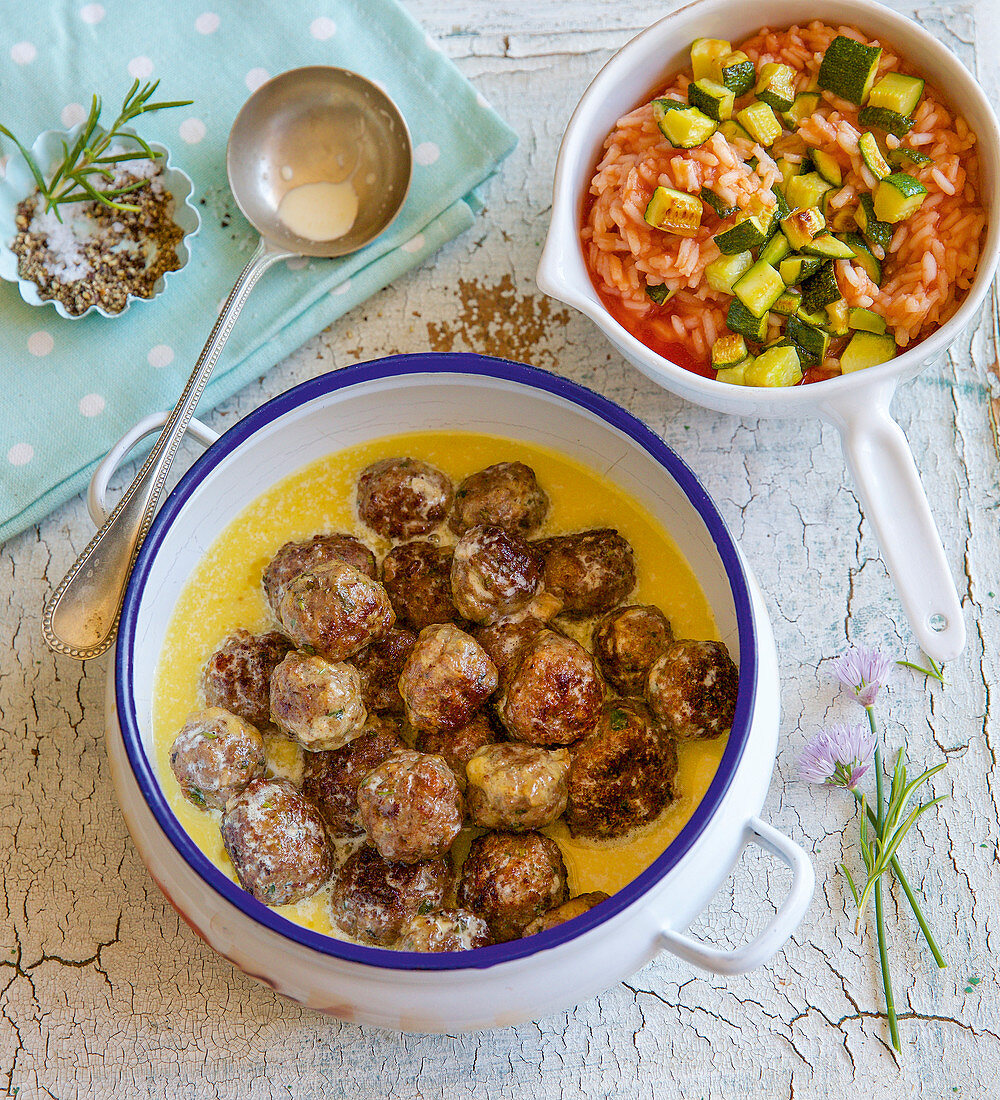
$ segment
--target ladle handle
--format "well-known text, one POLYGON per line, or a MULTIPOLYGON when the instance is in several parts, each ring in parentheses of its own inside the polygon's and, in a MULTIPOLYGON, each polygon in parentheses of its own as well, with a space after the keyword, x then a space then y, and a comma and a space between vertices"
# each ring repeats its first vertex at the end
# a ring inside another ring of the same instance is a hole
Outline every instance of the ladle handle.
POLYGON ((840 430, 845 458, 856 485, 866 519, 872 524, 888 571, 917 640, 924 653, 940 663, 955 659, 965 646, 966 634, 960 601, 938 532, 905 435, 888 412, 894 386, 893 382, 852 395, 849 403, 826 407, 827 414, 840 430))
POLYGON ((111 645, 117 628, 124 592, 134 561, 148 531, 172 461, 214 367, 251 290, 268 267, 291 254, 270 249, 262 240, 240 275, 225 302, 184 389, 145 462, 108 519, 74 563, 45 606, 42 621, 44 639, 52 650, 83 661, 102 655, 111 645))

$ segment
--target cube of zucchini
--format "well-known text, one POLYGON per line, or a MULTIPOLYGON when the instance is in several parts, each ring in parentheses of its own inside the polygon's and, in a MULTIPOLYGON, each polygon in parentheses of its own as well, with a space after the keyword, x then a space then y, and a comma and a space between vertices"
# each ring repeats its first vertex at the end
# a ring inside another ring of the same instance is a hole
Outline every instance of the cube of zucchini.
POLYGON ((844 374, 868 368, 891 360, 896 355, 896 345, 892 336, 859 331, 853 336, 840 357, 841 369, 844 374))
POLYGON ((839 337, 849 335, 849 311, 846 301, 842 299, 826 306, 827 324, 823 327, 834 337, 839 337))
POLYGON ((817 173, 828 183, 833 187, 840 188, 843 183, 843 173, 840 165, 832 155, 818 148, 813 150, 812 157, 817 173))
POLYGON ((768 264, 758 260, 734 285, 733 293, 755 317, 763 318, 785 289, 785 285, 778 272, 768 264))
POLYGON ((866 273, 876 286, 880 286, 882 281, 882 268, 880 263, 862 239, 857 234, 844 234, 843 243, 849 246, 854 254, 854 260, 866 273))
POLYGON ((899 138, 903 137, 912 130, 914 119, 910 116, 905 116, 881 107, 865 106, 859 113, 858 120, 861 126, 878 128, 899 138))
POLYGON ((785 332, 787 337, 795 347, 801 361, 813 365, 817 365, 823 361, 828 351, 830 338, 828 333, 822 329, 806 323, 796 316, 790 316, 788 320, 785 332))
POLYGON ((795 99, 795 85, 796 75, 793 69, 784 64, 771 62, 764 64, 759 72, 754 94, 757 98, 779 112, 789 111, 795 99))
POLYGON ((706 77, 688 84, 688 100, 690 105, 697 108, 709 117, 717 121, 724 121, 731 118, 735 100, 734 92, 706 77))
POLYGON ((720 124, 719 131, 727 141, 732 142, 736 140, 743 140, 752 144, 753 139, 747 131, 739 123, 732 119, 730 119, 720 124))
POLYGON ((743 51, 736 51, 715 60, 710 74, 713 79, 733 92, 737 98, 749 92, 753 88, 755 79, 755 69, 753 63, 743 51))
POLYGON ((800 250, 816 236, 825 229, 825 219, 817 207, 810 207, 803 209, 798 209, 781 221, 782 229, 792 248, 800 250))
POLYGON ((652 285, 646 285, 645 290, 646 295, 657 305, 661 305, 669 301, 677 292, 678 288, 669 288, 666 284, 652 285))
POLYGON ((790 179, 802 173, 802 164, 791 161, 784 157, 777 159, 776 163, 782 177, 781 186, 786 187, 790 179))
POLYGON ((791 107, 782 114, 782 119, 788 129, 794 131, 803 120, 813 115, 819 106, 821 95, 817 92, 801 92, 796 95, 791 107))
POLYGON ((732 46, 728 41, 708 38, 697 38, 690 47, 690 55, 694 80, 712 76, 712 68, 715 61, 732 53, 732 46))
POLYGON ((723 254, 731 255, 759 247, 768 239, 769 219, 766 225, 757 215, 751 215, 738 222, 734 226, 715 235, 713 239, 716 245, 723 254))
POLYGON ((801 250, 808 255, 820 257, 827 259, 851 259, 854 255, 853 249, 828 232, 819 234, 801 250))
POLYGON ((872 196, 866 193, 860 196, 858 208, 854 212, 855 220, 864 237, 872 244, 887 249, 890 245, 893 233, 891 225, 876 218, 874 208, 874 200, 872 196))
POLYGON ((912 165, 918 166, 930 163, 933 158, 917 149, 901 146, 889 152, 888 158, 891 164, 898 167, 906 167, 912 165))
POLYGON ((816 257, 793 256, 781 261, 779 265, 779 272, 784 283, 788 286, 799 284, 819 270, 824 261, 816 257))
POLYGON ((725 254, 708 264, 705 269, 706 278, 710 287, 718 293, 733 294, 733 284, 753 265, 752 253, 749 250, 731 255, 725 254))
POLYGON ((771 308, 771 312, 781 317, 787 317, 793 315, 798 309, 801 303, 801 291, 796 287, 787 287, 779 297, 771 308))
POLYGON ((828 191, 832 190, 832 185, 817 172, 812 171, 792 177, 785 189, 785 196, 789 205, 793 210, 819 206, 821 197, 828 191))
POLYGON ((677 101, 658 99, 653 101, 654 118, 661 132, 674 148, 694 148, 704 143, 715 133, 718 123, 696 108, 688 105, 676 105, 677 101))
POLYGON ((774 347, 765 351, 754 360, 744 373, 744 384, 759 387, 779 387, 796 385, 802 377, 799 355, 794 347, 785 345, 774 347))
POLYGON ((714 377, 718 381, 736 385, 745 385, 745 373, 748 366, 754 361, 749 357, 746 361, 736 366, 719 370, 714 377))
POLYGON ((743 304, 739 299, 734 297, 730 303, 727 315, 727 325, 731 332, 739 334, 758 343, 764 342, 767 332, 767 316, 755 317, 743 304))
POLYGON ((871 132, 867 131, 860 135, 858 144, 864 163, 878 180, 884 179, 891 174, 891 169, 881 152, 876 138, 871 132))
POLYGON ((872 107, 884 108, 901 116, 912 115, 922 96, 924 88, 924 80, 898 73, 888 73, 872 87, 867 104, 872 107))
POLYGON ((895 224, 911 216, 922 204, 927 195, 927 188, 913 177, 905 173, 896 172, 880 181, 875 192, 873 208, 876 218, 880 221, 895 224))
POLYGON ((774 267, 791 252, 791 246, 787 237, 781 232, 775 232, 760 251, 759 260, 774 267))
POLYGON ((762 146, 768 147, 782 134, 782 128, 770 106, 761 102, 754 102, 737 113, 737 119, 750 134, 752 138, 762 146))
POLYGON ((802 308, 809 313, 821 313, 829 304, 834 303, 842 299, 834 265, 832 261, 828 261, 813 275, 801 284, 802 298, 802 308))
POLYGON ((657 186, 644 212, 644 220, 652 227, 684 237, 694 237, 700 227, 703 208, 700 199, 684 192, 661 186, 657 186))
POLYGON ((867 46, 847 36, 837 36, 830 44, 824 55, 818 75, 819 87, 860 106, 865 102, 874 82, 882 52, 881 47, 867 46))
POLYGON ((727 218, 736 212, 737 207, 729 203, 713 191, 706 187, 702 187, 700 194, 700 198, 711 207, 720 218, 727 218))
POLYGON ((742 334, 733 333, 720 337, 713 342, 711 353, 711 364, 714 370, 720 370, 736 366, 750 358, 745 338, 742 334))
POLYGON ((837 234, 851 231, 856 227, 855 207, 849 204, 841 207, 833 213, 829 224, 832 231, 837 234))
POLYGON ((848 319, 849 329, 881 335, 886 333, 886 323, 884 318, 871 310, 861 307, 850 308, 848 319))

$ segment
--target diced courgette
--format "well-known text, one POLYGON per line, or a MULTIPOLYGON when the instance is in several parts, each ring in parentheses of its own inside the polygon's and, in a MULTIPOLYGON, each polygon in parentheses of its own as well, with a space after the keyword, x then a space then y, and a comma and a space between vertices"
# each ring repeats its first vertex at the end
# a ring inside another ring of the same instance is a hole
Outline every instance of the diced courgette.
POLYGON ((906 167, 912 165, 918 166, 930 163, 932 158, 928 155, 917 149, 901 146, 889 152, 889 162, 898 167, 906 167))
POLYGON ((730 303, 727 315, 727 325, 731 332, 740 334, 749 339, 760 343, 765 339, 767 331, 767 320, 766 315, 757 317, 748 310, 739 299, 734 297, 730 303))
POLYGON ((784 234, 794 249, 799 251, 815 237, 825 229, 825 219, 817 207, 808 207, 803 209, 799 209, 787 216, 781 223, 784 234))
POLYGON ((817 173, 828 183, 837 188, 841 187, 843 183, 843 173, 840 165, 832 155, 818 148, 813 150, 812 156, 817 173))
POLYGON ((846 336, 849 332, 849 313, 847 304, 845 300, 841 299, 828 305, 825 310, 827 318, 826 329, 832 336, 837 337, 846 336))
POLYGON ((791 246, 787 237, 781 232, 776 232, 762 248, 759 255, 760 260, 774 267, 790 253, 791 246))
POLYGON ((699 109, 702 113, 716 121, 725 121, 732 117, 735 99, 734 92, 706 77, 688 84, 688 100, 690 105, 699 109))
POLYGON ((796 95, 791 107, 782 114, 782 119, 790 130, 794 131, 803 120, 814 114, 819 105, 821 97, 818 92, 802 92, 796 95))
POLYGON ((873 84, 882 52, 881 47, 867 46, 847 36, 836 36, 825 52, 818 74, 819 87, 860 106, 865 102, 873 84))
POLYGON ((745 339, 743 335, 734 333, 720 337, 713 342, 711 353, 711 362, 713 369, 718 370, 734 367, 748 359, 749 353, 745 339))
POLYGON ((782 134, 782 128, 770 106, 762 102, 754 102, 737 113, 737 118, 754 140, 763 146, 768 147, 782 134))
POLYGON ((816 257, 794 256, 781 261, 779 267, 779 272, 786 287, 798 284, 817 272, 822 265, 824 261, 816 257))
POLYGON ((864 163, 878 180, 886 178, 892 171, 882 154, 875 136, 871 132, 867 131, 860 135, 858 144, 864 163))
POLYGON ((891 225, 876 218, 874 207, 874 198, 870 195, 865 193, 860 196, 858 208, 854 212, 855 221, 864 236, 872 245, 876 245, 884 249, 888 248, 892 238, 893 232, 891 225))
POLYGON ((744 376, 744 384, 759 387, 779 387, 796 385, 801 379, 801 365, 798 353, 793 346, 784 345, 774 347, 762 352, 746 370, 744 376))
POLYGON ((815 237, 812 241, 803 247, 802 251, 809 255, 830 259, 851 259, 854 254, 853 249, 828 232, 824 232, 815 237))
POLYGON ((793 315, 798 309, 801 303, 801 293, 798 287, 786 287, 785 291, 781 294, 771 308, 771 312, 775 313, 781 317, 787 317, 793 315))
POLYGON ((665 283, 657 285, 647 285, 645 288, 646 295, 657 305, 661 305, 669 301, 677 292, 677 288, 668 288, 665 283))
POLYGON ((896 345, 892 336, 859 331, 851 339, 840 358, 842 372, 846 374, 871 367, 891 360, 896 355, 896 345))
POLYGON ((805 323, 796 316, 791 316, 788 320, 786 328, 786 335, 796 349, 802 361, 812 364, 820 364, 826 356, 829 347, 830 335, 822 329, 805 323))
POLYGON ((792 211, 781 189, 776 187, 771 192, 775 200, 775 213, 779 222, 792 211))
POLYGON ((715 377, 717 381, 735 385, 745 385, 745 374, 747 367, 753 362, 752 358, 748 360, 734 367, 722 369, 716 373, 715 377))
POLYGON ((823 194, 832 189, 832 185, 817 172, 811 172, 793 177, 785 188, 785 197, 791 209, 802 209, 819 206, 820 200, 823 194))
POLYGON ((684 237, 694 237, 700 226, 703 208, 700 200, 696 197, 674 189, 658 186, 654 191, 644 213, 644 219, 652 227, 684 237))
POLYGON ((753 139, 743 126, 734 120, 730 119, 719 125, 719 132, 730 142, 737 140, 743 140, 752 143, 753 139))
POLYGON ((895 224, 911 216, 922 204, 927 194, 927 188, 912 176, 897 172, 880 181, 874 195, 874 214, 879 221, 895 224))
POLYGON ((801 174, 803 170, 801 162, 794 162, 784 157, 776 159, 777 166, 781 175, 781 186, 785 187, 792 178, 801 174))
POLYGON ((904 137, 912 128, 914 120, 911 116, 905 116, 882 107, 865 106, 859 113, 858 120, 861 126, 878 128, 899 138, 904 137))
POLYGON ((768 238, 768 226, 757 215, 752 215, 738 222, 734 226, 715 235, 713 239, 720 252, 731 255, 760 247, 768 238))
POLYGON ((703 187, 700 192, 700 198, 711 207, 720 218, 727 218, 736 212, 737 207, 729 203, 709 188, 703 187))
POLYGON ((857 234, 846 234, 843 238, 843 242, 851 248, 854 254, 854 262, 861 266, 868 276, 876 286, 880 286, 882 279, 882 268, 880 263, 862 239, 857 234))
POLYGON ((733 293, 753 316, 763 318, 785 289, 785 285, 778 272, 766 262, 758 261, 734 284, 733 293))
POLYGON ((829 223, 832 231, 838 234, 852 230, 856 226, 855 208, 849 204, 841 207, 833 213, 829 223))
POLYGON ((760 100, 779 112, 789 111, 795 99, 795 71, 785 64, 770 62, 763 65, 759 72, 754 95, 760 100))
POLYGON ((727 41, 708 38, 697 38, 690 47, 690 55, 694 80, 698 80, 707 77, 711 77, 713 64, 716 60, 729 55, 732 51, 731 43, 727 41))
POLYGON ((871 310, 861 307, 850 308, 848 322, 849 328, 858 331, 883 335, 886 331, 886 323, 883 317, 871 310))
POLYGON ((657 98, 653 103, 654 118, 661 132, 674 148, 693 148, 704 143, 715 133, 718 123, 698 109, 684 104, 677 105, 678 101, 657 98))
POLYGON ((752 90, 755 80, 755 67, 746 54, 740 51, 736 51, 715 59, 712 66, 711 77, 734 93, 737 98, 752 90))
POLYGON ((709 286, 718 293, 733 294, 733 284, 753 265, 753 257, 751 252, 747 250, 733 255, 723 255, 707 265, 705 273, 709 286))
POLYGON ((922 96, 925 82, 921 79, 894 72, 890 72, 875 83, 871 90, 867 104, 872 107, 884 108, 902 116, 912 115, 922 96))
POLYGON ((818 313, 824 310, 826 306, 842 299, 833 262, 827 262, 812 276, 801 284, 802 300, 802 308, 809 313, 818 313))

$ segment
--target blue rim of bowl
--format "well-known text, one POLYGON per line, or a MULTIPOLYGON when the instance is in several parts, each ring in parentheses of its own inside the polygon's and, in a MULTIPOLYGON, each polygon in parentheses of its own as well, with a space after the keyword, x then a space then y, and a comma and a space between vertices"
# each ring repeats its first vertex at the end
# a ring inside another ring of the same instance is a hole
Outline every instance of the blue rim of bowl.
POLYGON ((398 355, 353 366, 303 382, 251 412, 199 457, 170 494, 155 519, 136 562, 124 599, 116 650, 115 682, 117 714, 130 765, 139 787, 158 824, 179 854, 205 883, 252 920, 285 937, 326 956, 379 968, 412 971, 476 970, 518 960, 577 938, 635 903, 688 853, 718 808, 730 786, 748 741, 757 687, 757 632, 748 583, 735 543, 720 513, 689 467, 644 424, 613 402, 578 384, 525 364, 468 353, 398 355), (675 840, 646 870, 607 900, 578 917, 534 936, 469 951, 432 954, 397 951, 348 943, 301 926, 259 902, 214 866, 194 843, 172 812, 142 742, 131 694, 134 640, 139 611, 149 572, 162 541, 192 493, 219 464, 250 437, 276 419, 313 400, 356 385, 405 375, 450 374, 492 378, 554 395, 595 415, 647 451, 678 485, 705 524, 725 568, 735 605, 740 649, 740 679, 732 731, 709 789, 675 840))

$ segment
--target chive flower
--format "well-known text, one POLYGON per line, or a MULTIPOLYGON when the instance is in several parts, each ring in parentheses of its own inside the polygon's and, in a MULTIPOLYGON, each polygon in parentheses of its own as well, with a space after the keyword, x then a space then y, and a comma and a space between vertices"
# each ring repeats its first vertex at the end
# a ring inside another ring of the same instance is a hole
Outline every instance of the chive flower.
POLYGON ((875 748, 875 737, 868 727, 860 724, 851 726, 845 725, 835 725, 820 731, 808 742, 799 759, 799 773, 802 778, 810 782, 844 787, 853 791, 870 766, 875 748))
POLYGON ((859 703, 866 708, 872 707, 880 688, 888 682, 893 666, 893 660, 879 649, 859 646, 849 650, 836 660, 833 667, 834 674, 841 683, 853 691, 859 703))

